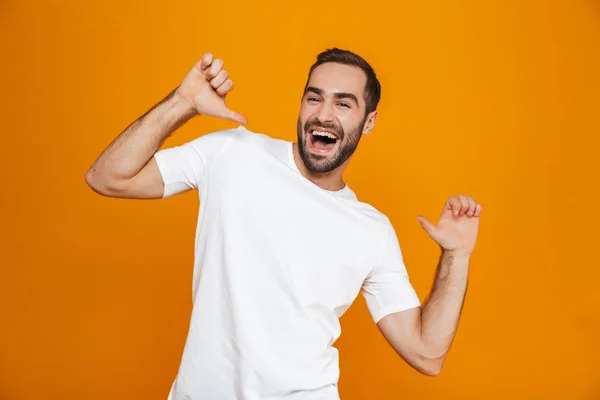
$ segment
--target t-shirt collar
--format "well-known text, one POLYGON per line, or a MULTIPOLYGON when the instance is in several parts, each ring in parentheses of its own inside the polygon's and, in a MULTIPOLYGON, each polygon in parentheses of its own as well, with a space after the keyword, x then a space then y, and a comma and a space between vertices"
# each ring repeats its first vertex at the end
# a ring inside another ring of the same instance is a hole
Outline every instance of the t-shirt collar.
POLYGON ((305 177, 302 174, 298 168, 294 159, 293 148, 293 143, 288 141, 288 161, 290 165, 297 173, 301 175, 301 177, 309 182, 321 190, 329 194, 340 197, 355 200, 356 198, 354 193, 346 183, 342 189, 331 191, 333 190, 328 190, 321 188, 305 177))

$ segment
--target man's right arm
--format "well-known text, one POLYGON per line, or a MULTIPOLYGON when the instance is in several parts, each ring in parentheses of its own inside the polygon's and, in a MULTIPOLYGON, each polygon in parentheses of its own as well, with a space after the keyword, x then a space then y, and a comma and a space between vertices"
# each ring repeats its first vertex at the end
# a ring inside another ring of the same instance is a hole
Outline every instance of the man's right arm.
POLYGON ((168 96, 126 128, 103 152, 86 174, 86 182, 96 192, 104 196, 135 199, 157 199, 163 197, 165 186, 161 172, 154 156, 166 138, 195 115, 207 115, 231 120, 246 125, 247 119, 243 116, 228 109, 224 102, 226 96, 233 88, 233 84, 223 66, 222 60, 213 58, 211 54, 207 52, 187 75, 177 89, 173 90, 168 96))
POLYGON ((86 182, 94 191, 104 196, 121 198, 156 199, 163 197, 164 183, 156 161, 153 156, 167 137, 196 114, 196 110, 173 90, 168 96, 150 110, 127 127, 104 151, 88 171, 86 175, 86 182))

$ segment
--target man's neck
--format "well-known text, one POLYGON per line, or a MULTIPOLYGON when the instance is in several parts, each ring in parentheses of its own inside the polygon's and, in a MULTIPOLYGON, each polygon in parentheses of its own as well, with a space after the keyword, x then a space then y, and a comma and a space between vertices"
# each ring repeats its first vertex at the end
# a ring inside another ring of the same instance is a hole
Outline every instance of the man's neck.
POLYGON ((339 167, 332 171, 325 173, 317 173, 309 171, 306 167, 300 156, 297 143, 293 143, 293 155, 295 163, 298 169, 304 177, 323 189, 330 191, 335 191, 343 189, 345 186, 342 175, 347 165, 347 161, 339 167))

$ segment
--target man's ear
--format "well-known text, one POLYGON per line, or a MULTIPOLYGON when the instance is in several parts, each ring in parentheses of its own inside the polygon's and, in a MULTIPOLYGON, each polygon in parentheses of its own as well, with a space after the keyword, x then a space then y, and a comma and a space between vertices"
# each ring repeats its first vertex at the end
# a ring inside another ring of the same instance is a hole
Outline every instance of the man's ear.
POLYGON ((367 117, 364 125, 362 134, 366 134, 365 135, 370 133, 374 127, 377 117, 377 110, 376 110, 372 112, 367 116, 367 117))

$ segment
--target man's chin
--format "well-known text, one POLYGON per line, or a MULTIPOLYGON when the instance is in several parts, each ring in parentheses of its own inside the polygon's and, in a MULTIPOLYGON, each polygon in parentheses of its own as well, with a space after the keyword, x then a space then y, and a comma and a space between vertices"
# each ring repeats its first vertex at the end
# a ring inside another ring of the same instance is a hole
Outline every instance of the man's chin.
POLYGON ((333 171, 336 167, 331 161, 331 155, 330 157, 319 155, 308 154, 308 158, 305 163, 306 168, 311 172, 316 173, 327 173, 333 171))
POLYGON ((333 171, 337 166, 335 162, 339 144, 336 144, 334 148, 330 151, 317 151, 311 146, 309 142, 304 142, 299 148, 303 162, 309 171, 315 173, 327 173, 333 171))

